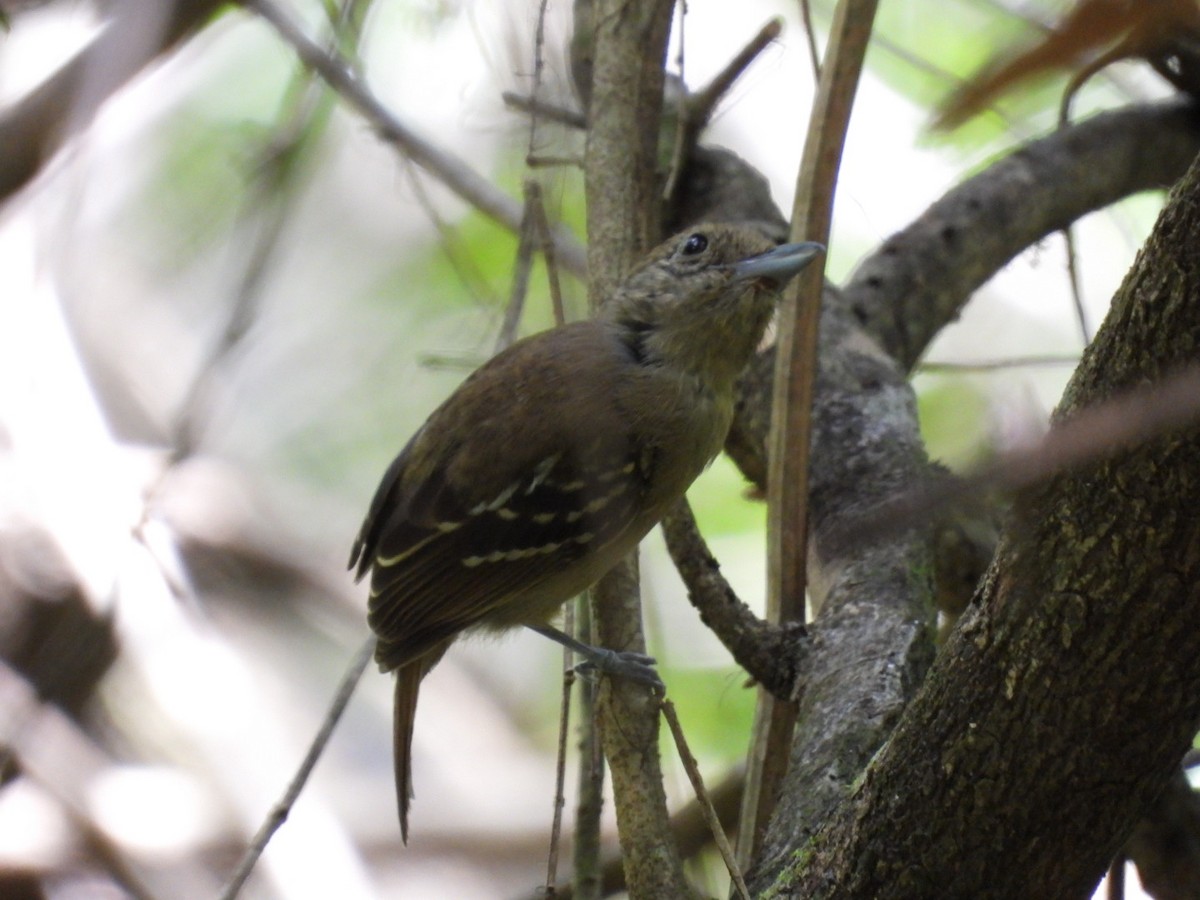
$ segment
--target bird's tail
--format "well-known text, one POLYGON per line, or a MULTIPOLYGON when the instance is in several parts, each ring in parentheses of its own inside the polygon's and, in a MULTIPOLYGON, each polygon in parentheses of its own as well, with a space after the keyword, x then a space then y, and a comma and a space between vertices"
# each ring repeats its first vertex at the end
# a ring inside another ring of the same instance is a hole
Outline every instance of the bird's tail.
POLYGON ((428 672, 440 659, 450 645, 448 641, 430 652, 405 664, 396 670, 394 701, 393 743, 395 783, 402 840, 407 844, 408 834, 408 812, 413 795, 411 753, 415 717, 421 681, 428 672))

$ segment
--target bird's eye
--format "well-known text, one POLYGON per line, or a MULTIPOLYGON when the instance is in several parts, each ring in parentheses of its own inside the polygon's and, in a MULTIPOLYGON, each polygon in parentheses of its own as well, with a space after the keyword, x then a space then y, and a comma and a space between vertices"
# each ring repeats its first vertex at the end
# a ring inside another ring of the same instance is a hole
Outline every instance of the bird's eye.
POLYGON ((695 255, 703 252, 708 247, 708 239, 703 233, 694 233, 687 238, 683 246, 682 251, 683 255, 695 255))

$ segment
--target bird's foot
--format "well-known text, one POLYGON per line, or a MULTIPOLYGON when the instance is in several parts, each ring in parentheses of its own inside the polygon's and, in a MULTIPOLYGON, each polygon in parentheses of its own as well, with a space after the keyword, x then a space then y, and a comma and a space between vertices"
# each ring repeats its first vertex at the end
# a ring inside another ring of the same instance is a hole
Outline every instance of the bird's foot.
POLYGON ((636 652, 621 652, 599 647, 589 647, 589 653, 582 653, 586 660, 575 667, 575 671, 584 677, 594 677, 597 673, 627 679, 647 686, 659 693, 665 693, 665 686, 655 668, 656 658, 636 652))
POLYGON ((586 644, 548 625, 528 625, 530 629, 568 648, 584 659, 574 670, 586 678, 601 674, 628 679, 647 686, 660 695, 665 693, 665 686, 654 667, 656 661, 653 657, 634 651, 618 651, 586 644))

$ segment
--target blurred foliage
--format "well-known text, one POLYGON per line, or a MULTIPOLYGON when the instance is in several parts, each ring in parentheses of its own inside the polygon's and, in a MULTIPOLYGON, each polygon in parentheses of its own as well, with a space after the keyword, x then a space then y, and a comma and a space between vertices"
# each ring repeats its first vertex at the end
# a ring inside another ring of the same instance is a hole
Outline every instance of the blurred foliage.
POLYGON ((751 496, 751 485, 727 456, 721 454, 694 484, 687 494, 702 533, 709 535, 716 535, 765 530, 767 506, 763 499, 751 496))
MULTIPOLYGON (((300 153, 280 196, 259 202, 265 152, 286 128, 312 82, 266 28, 248 26, 240 14, 221 16, 220 32, 183 69, 154 125, 127 143, 113 177, 133 184, 100 224, 116 264, 76 274, 97 304, 119 297, 107 351, 124 360, 135 342, 190 346, 164 363, 175 370, 202 359, 229 315, 249 246, 277 214, 285 216, 278 250, 267 272, 255 320, 226 367, 218 414, 210 417, 205 452, 240 465, 249 482, 275 502, 269 528, 283 543, 304 535, 341 560, 381 470, 443 397, 492 353, 510 291, 518 239, 400 161, 328 93, 302 134, 300 153), (150 308, 172 312, 177 332, 154 330, 145 313, 150 308), (126 289, 126 271, 143 280, 126 289)), ((930 109, 1002 48, 1028 45, 1064 3, 974 0, 916 3, 882 3, 869 66, 888 88, 921 109, 930 109)), ((340 666, 339 648, 318 625, 295 614, 291 598, 258 589, 250 600, 222 606, 217 624, 262 680, 303 710, 296 732, 307 734, 340 666)), ((495 63, 472 70, 484 87, 458 87, 463 110, 441 106, 426 115, 486 118, 468 129, 492 156, 476 166, 512 197, 528 176, 542 181, 550 219, 585 234, 582 177, 577 168, 526 170, 527 125, 520 116, 500 111, 495 63)), ((1055 76, 1004 96, 1000 108, 943 137, 895 132, 878 135, 879 153, 889 164, 919 141, 956 175, 1030 134, 1052 126, 1065 76, 1055 76)), ((714 768, 740 758, 751 723, 755 695, 735 667, 690 668, 681 662, 662 671, 694 750, 714 768)), ((387 81, 411 47, 475 27, 486 6, 442 0, 409 0, 375 9, 367 22, 367 76, 389 106, 403 111, 427 86, 400 78, 387 81)), ((959 469, 984 455, 993 386, 1036 376, 1012 374, 918 378, 920 422, 931 456, 959 469)), ((766 509, 730 461, 720 456, 688 494, 706 536, 754 534, 765 529, 766 509)), ((542 748, 552 745, 559 681, 547 677, 514 717, 542 748)), ((539 259, 531 275, 520 332, 527 335, 553 324, 544 265, 539 259)), ((838 276, 885 235, 847 229, 832 248, 838 276)), ((1161 202, 1147 195, 1121 206, 1129 247, 1136 246, 1161 202)), ((129 703, 108 682, 114 721, 154 722, 145 696, 129 703)), ((539 153, 580 155, 581 135, 539 128, 539 153)), ((475 51, 529 60, 532 46, 506 47, 504 37, 479 32, 475 51)), ((569 319, 586 314, 584 286, 561 272, 569 319)), ((1122 90, 1106 78, 1087 91, 1087 107, 1123 97, 1122 90)), ((369 799, 394 840, 390 790, 378 789, 369 799)), ((386 698, 350 716, 371 717, 373 740, 385 732, 386 698)), ((135 372, 145 390, 160 388, 164 373, 149 366, 135 372)), ((436 79, 458 78, 461 58, 446 58, 436 79)), ((660 615, 693 615, 680 593, 660 615)), ((756 134, 737 150, 754 163, 762 147, 756 134)), ((327 2, 304 6, 312 24, 334 8, 327 2)), ((368 749, 388 778, 385 740, 368 749)), ((828 22, 834 0, 817 0, 818 25, 828 22)), ((758 74, 753 90, 766 89, 770 71, 758 74)), ((148 759, 180 750, 139 749, 148 759)), ((799 47, 801 36, 794 30, 783 38, 799 47)), ((1048 280, 1061 280, 1056 258, 1048 280)), ((986 353, 990 334, 976 343, 986 353)))
POLYGON ((989 405, 987 394, 968 378, 923 376, 920 380, 925 386, 918 392, 918 410, 922 436, 931 459, 939 460, 954 470, 962 470, 980 461, 987 452, 981 437, 988 419, 989 405))
MULTIPOLYGON (((670 687, 670 696, 676 707, 690 747, 703 765, 715 766, 719 763, 731 765, 744 756, 754 714, 756 691, 747 685, 747 675, 734 665, 724 669, 677 668, 668 666, 660 669, 664 680, 670 687)), ((664 726, 660 735, 661 752, 673 767, 678 765, 678 756, 668 729, 664 726)))

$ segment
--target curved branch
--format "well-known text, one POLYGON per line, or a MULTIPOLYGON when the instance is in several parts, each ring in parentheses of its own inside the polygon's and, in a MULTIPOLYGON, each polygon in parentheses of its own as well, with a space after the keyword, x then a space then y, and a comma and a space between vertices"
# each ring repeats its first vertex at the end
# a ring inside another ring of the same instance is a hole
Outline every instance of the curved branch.
POLYGON ((803 640, 804 628, 800 623, 773 625, 760 618, 736 596, 700 533, 690 506, 685 499, 680 501, 661 524, 668 551, 687 588, 690 600, 700 613, 701 619, 714 633, 751 677, 778 698, 785 701, 790 700, 796 687, 801 655, 806 645, 803 640))
POLYGON ((1079 218, 1137 192, 1168 186, 1180 177, 1200 149, 1200 117, 1191 103, 1172 102, 1124 109, 1100 115, 1033 141, 946 194, 908 227, 889 238, 862 263, 843 289, 843 296, 865 328, 892 355, 910 370, 938 331, 956 317, 972 293, 1023 250, 1079 218))
MULTIPOLYGON (((1200 503, 1200 429, 1192 427, 1060 475, 1017 496, 1005 539, 977 597, 941 652, 918 697, 849 797, 811 843, 782 896, 967 896, 1086 896, 1133 825, 1174 775, 1200 719, 1200 537, 1193 512, 1200 503)), ((1059 417, 1071 416, 1133 386, 1156 383, 1193 362, 1200 339, 1200 277, 1193 251, 1200 239, 1200 165, 1194 165, 1174 192, 1065 394, 1059 417)))
POLYGON ((223 4, 218 0, 159 2, 112 4, 113 13, 101 32, 47 80, 0 116, 0 199, 11 196, 31 180, 68 139, 89 125, 101 105, 144 67, 188 36, 223 4))

